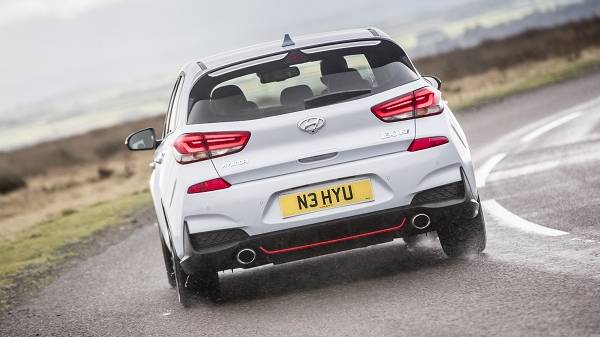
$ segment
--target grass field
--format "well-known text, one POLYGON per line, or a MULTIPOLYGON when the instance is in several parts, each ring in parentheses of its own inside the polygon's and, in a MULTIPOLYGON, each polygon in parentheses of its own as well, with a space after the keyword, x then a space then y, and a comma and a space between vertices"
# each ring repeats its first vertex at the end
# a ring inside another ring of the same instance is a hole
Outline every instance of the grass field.
MULTIPOLYGON (((15 287, 33 287, 45 271, 78 253, 65 248, 126 220, 128 215, 148 203, 147 183, 150 172, 148 165, 152 158, 150 152, 128 153, 122 142, 127 134, 150 125, 160 130, 162 116, 97 130, 84 134, 5 153, 0 156, 0 260, 0 305, 7 307, 15 287), (16 190, 2 194, 2 186, 14 186, 16 190)), ((550 29, 530 32, 500 41, 489 41, 480 46, 414 61, 422 73, 438 75, 442 78, 444 95, 455 112, 513 94, 577 76, 600 69, 600 18, 550 29)))
POLYGON ((79 211, 74 210, 57 215, 28 228, 24 231, 20 231, 13 234, 10 239, 5 239, 0 242, 0 294, 0 309, 8 306, 11 293, 15 291, 15 282, 19 281, 19 286, 23 288, 35 287, 38 282, 44 282, 44 272, 49 270, 69 257, 76 256, 80 253, 66 248, 108 227, 124 222, 131 213, 149 204, 149 196, 145 191, 83 208, 79 211))
POLYGON ((492 70, 508 70, 522 64, 534 63, 551 59, 560 59, 577 60, 583 51, 596 47, 600 47, 600 17, 567 24, 551 28, 531 30, 518 35, 498 40, 488 40, 477 46, 469 48, 456 50, 415 60, 413 60, 422 74, 432 74, 436 75, 446 82, 486 73, 492 70))
POLYGON ((493 69, 479 74, 467 76, 446 82, 443 86, 444 95, 454 111, 460 111, 473 106, 479 105, 521 92, 600 70, 600 46, 582 50, 576 58, 566 57, 555 57, 544 60, 525 62, 506 69, 493 69))

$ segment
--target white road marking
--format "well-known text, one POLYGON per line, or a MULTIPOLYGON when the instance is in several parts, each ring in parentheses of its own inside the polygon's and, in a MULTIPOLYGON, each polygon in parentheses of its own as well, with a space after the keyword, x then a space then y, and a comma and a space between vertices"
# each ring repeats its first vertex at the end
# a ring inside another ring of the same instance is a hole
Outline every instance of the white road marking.
MULTIPOLYGON (((540 123, 533 123, 506 136, 495 143, 497 148, 501 148, 501 144, 508 142, 520 133, 527 132, 520 140, 523 143, 530 142, 543 134, 552 130, 582 115, 586 109, 600 105, 600 97, 593 100, 579 105, 563 111, 566 115, 553 121, 540 121, 540 123)), ((504 208, 496 200, 492 199, 481 202, 485 211, 490 213, 492 217, 497 218, 499 225, 511 227, 524 232, 546 236, 562 236, 570 234, 564 231, 554 229, 533 223, 520 217, 504 208)), ((506 157, 507 153, 499 153, 489 158, 476 172, 477 187, 484 187, 488 180, 502 179, 516 174, 520 175, 542 170, 551 169, 555 168, 557 161, 553 160, 543 163, 535 164, 511 170, 496 172, 490 176, 494 168, 506 157)), ((594 240, 572 238, 582 242, 590 243, 594 240)), ((494 148, 494 146, 488 146, 488 148, 494 148)), ((565 162, 560 162, 561 166, 565 162)))
POLYGON ((552 170, 559 167, 570 166, 575 166, 592 162, 599 161, 600 159, 600 153, 596 153, 589 151, 572 156, 566 157, 562 157, 561 160, 551 160, 523 166, 506 170, 493 172, 489 174, 487 181, 496 181, 506 179, 515 178, 520 176, 552 170))
POLYGON ((500 180, 513 178, 525 175, 551 170, 560 166, 561 164, 559 161, 553 160, 551 161, 541 162, 533 164, 511 169, 506 170, 502 171, 498 171, 490 174, 487 181, 496 181, 500 180))
POLYGON ((585 243, 599 243, 599 241, 598 240, 590 239, 585 239, 574 237, 576 238, 572 238, 571 241, 579 241, 585 243))
POLYGON ((582 115, 582 111, 576 111, 546 124, 527 134, 521 138, 521 143, 525 143, 531 141, 545 133, 551 131, 551 130, 560 126, 582 115))
POLYGON ((478 188, 485 187, 486 183, 488 177, 495 166, 506 157, 507 153, 500 153, 493 156, 489 159, 480 167, 476 170, 475 175, 477 186, 478 188))
POLYGON ((529 233, 547 236, 558 236, 567 235, 570 233, 550 228, 536 224, 524 219, 502 207, 496 200, 492 199, 481 202, 485 211, 489 212, 500 220, 500 224, 520 230, 529 233))

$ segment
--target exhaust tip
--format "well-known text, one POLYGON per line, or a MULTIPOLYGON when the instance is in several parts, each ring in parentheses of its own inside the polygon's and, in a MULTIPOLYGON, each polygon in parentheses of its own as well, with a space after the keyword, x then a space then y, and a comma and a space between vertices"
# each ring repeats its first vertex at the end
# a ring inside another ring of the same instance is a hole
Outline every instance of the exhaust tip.
POLYGON ((421 230, 426 229, 431 224, 431 220, 429 216, 428 215, 423 213, 419 213, 419 214, 414 215, 411 220, 411 225, 415 228, 421 230))
POLYGON ((236 258, 237 262, 243 265, 247 265, 250 264, 255 261, 256 257, 256 253, 253 249, 247 248, 241 250, 236 254, 236 258))

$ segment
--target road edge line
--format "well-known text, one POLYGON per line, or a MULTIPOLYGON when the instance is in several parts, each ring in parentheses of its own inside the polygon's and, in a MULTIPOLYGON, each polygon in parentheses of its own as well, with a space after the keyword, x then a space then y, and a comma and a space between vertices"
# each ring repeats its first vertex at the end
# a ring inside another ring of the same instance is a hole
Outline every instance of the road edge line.
POLYGON ((561 117, 527 134, 520 139, 520 143, 526 143, 531 141, 552 130, 562 125, 567 123, 572 120, 581 116, 584 113, 581 111, 577 111, 561 117))
POLYGON ((500 219, 505 220, 499 223, 507 227, 515 228, 524 232, 546 236, 551 236, 553 237, 567 235, 570 233, 536 224, 520 217, 517 215, 509 211, 502 206, 494 199, 490 199, 482 202, 484 209, 500 219))
POLYGON ((485 187, 488 177, 496 165, 498 165, 507 155, 507 153, 498 153, 490 158, 482 165, 475 172, 475 178, 478 189, 479 188, 485 187))

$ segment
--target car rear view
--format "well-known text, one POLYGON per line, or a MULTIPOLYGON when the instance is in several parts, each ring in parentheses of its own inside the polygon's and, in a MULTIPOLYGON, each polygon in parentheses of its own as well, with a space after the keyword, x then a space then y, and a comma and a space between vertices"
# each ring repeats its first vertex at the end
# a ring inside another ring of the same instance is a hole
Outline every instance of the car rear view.
POLYGON ((154 172, 151 185, 162 233, 167 270, 183 301, 196 291, 218 293, 218 270, 249 268, 272 263, 276 264, 390 241, 402 237, 410 243, 416 235, 436 230, 443 248, 449 256, 461 256, 482 251, 485 246, 485 231, 466 137, 443 99, 437 80, 422 78, 400 47, 379 31, 369 29, 352 38, 336 34, 284 40, 283 44, 256 47, 256 55, 239 59, 245 51, 209 58, 198 64, 199 73, 186 79, 190 90, 181 92, 179 111, 185 121, 164 139, 157 151, 162 163, 159 172, 154 172))

